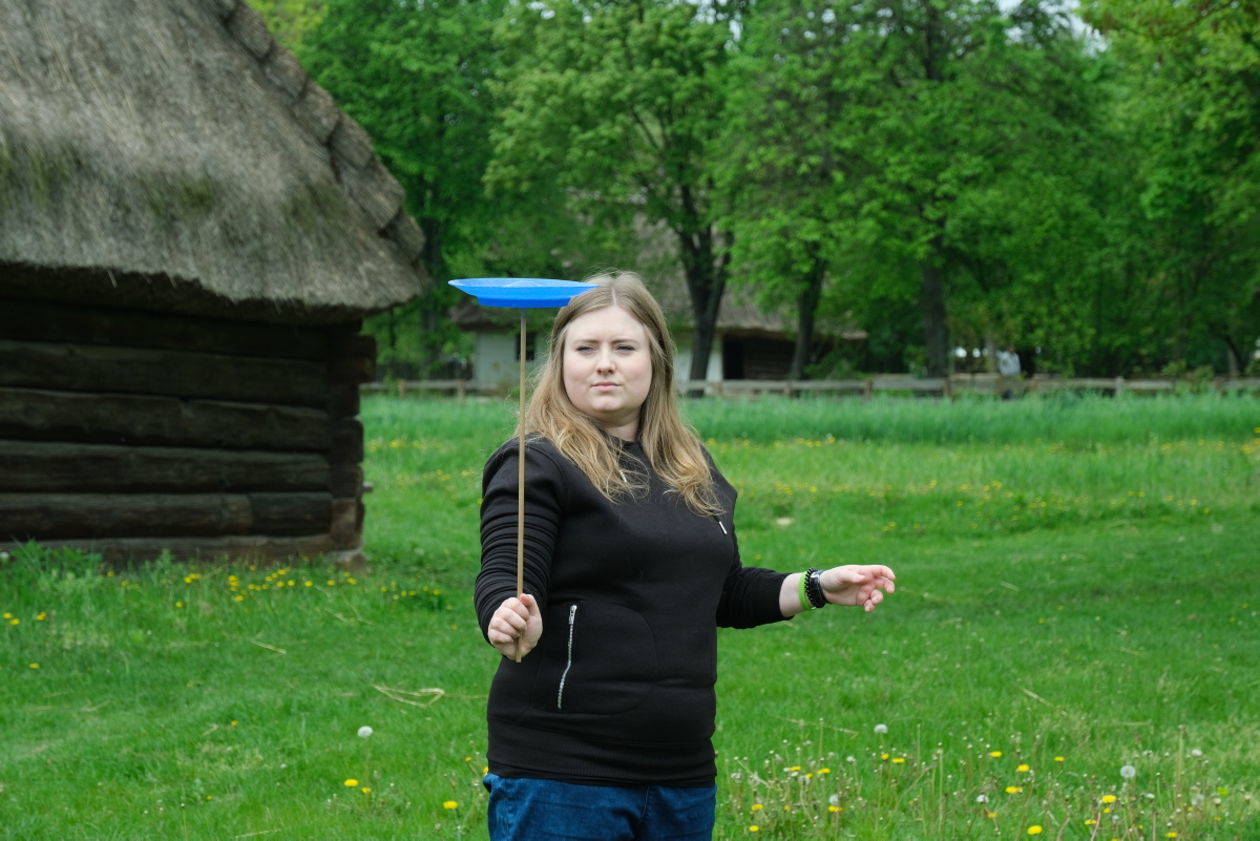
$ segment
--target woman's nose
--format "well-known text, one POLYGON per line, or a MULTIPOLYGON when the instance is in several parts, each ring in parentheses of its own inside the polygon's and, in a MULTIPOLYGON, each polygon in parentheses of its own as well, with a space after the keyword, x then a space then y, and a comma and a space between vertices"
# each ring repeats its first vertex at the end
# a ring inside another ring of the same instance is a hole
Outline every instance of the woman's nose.
POLYGON ((603 371, 611 370, 614 366, 613 354, 610 348, 604 348, 599 350, 596 361, 597 369, 603 371))

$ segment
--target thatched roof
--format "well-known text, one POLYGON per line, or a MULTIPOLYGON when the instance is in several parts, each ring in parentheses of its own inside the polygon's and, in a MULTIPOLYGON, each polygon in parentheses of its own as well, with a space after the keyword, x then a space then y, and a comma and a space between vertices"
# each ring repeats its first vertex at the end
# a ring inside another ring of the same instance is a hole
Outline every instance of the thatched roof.
POLYGON ((130 305, 202 314, 314 322, 341 320, 384 309, 416 296, 426 279, 418 258, 424 237, 402 209, 403 190, 374 156, 369 138, 300 67, 291 52, 276 43, 255 11, 240 0, 5 0, 0 3, 0 294, 49 275, 28 269, 55 269, 56 287, 40 294, 91 300, 122 299, 130 305))

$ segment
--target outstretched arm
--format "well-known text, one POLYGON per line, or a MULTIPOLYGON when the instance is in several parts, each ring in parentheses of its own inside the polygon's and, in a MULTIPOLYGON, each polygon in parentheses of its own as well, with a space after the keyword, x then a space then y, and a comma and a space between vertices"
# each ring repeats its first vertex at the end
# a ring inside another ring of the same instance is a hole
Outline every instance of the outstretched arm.
MULTIPOLYGON (((873 611, 883 600, 885 592, 891 594, 895 589, 895 575, 889 567, 881 565, 846 565, 831 568, 823 571, 819 580, 828 604, 855 606, 861 606, 867 612, 873 611)), ((779 601, 781 611, 785 617, 791 617, 809 608, 808 603, 803 604, 800 595, 800 583, 803 573, 795 573, 787 576, 782 584, 779 601)))

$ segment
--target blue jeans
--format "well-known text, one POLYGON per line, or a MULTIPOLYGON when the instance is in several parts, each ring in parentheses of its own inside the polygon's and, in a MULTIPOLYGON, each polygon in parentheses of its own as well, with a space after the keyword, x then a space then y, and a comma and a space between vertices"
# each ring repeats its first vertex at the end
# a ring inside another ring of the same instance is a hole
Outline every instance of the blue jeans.
POLYGON ((488 813, 490 841, 711 841, 715 818, 716 787, 674 787, 651 785, 623 787, 583 785, 531 778, 505 778, 489 773, 484 782, 490 794, 488 813))

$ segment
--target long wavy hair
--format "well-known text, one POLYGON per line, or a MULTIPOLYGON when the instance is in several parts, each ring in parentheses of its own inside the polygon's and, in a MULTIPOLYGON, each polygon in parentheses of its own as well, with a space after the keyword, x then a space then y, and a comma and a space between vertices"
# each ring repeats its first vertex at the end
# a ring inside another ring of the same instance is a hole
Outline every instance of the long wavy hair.
POLYGON ((521 422, 525 435, 546 437, 587 475, 597 489, 613 502, 633 497, 646 489, 646 477, 621 470, 618 457, 620 444, 587 415, 575 407, 565 390, 563 365, 565 340, 569 325, 582 315, 609 307, 620 307, 643 325, 647 334, 652 372, 648 393, 639 412, 639 442, 652 470, 696 513, 710 517, 722 513, 709 463, 696 433, 681 419, 674 375, 674 348, 662 309, 635 272, 606 272, 587 279, 599 287, 579 295, 558 312, 551 333, 547 357, 537 376, 534 391, 521 422))

